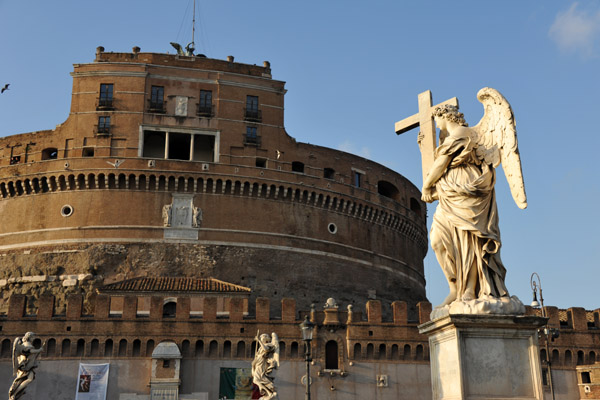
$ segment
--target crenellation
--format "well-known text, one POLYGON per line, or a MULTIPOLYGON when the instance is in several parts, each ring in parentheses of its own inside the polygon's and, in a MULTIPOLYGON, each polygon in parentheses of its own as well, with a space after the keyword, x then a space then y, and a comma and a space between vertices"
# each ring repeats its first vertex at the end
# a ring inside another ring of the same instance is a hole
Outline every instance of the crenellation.
POLYGON ((417 302, 418 318, 419 324, 423 324, 429 321, 430 321, 430 316, 432 309, 432 304, 428 302, 419 302, 418 304, 417 302))
POLYGON ((79 294, 70 294, 67 299, 67 305, 66 318, 69 320, 78 320, 82 317, 83 303, 83 296, 79 294))
POLYGON ((567 312, 571 314, 572 324, 572 329, 576 331, 587 331, 588 327, 588 322, 585 308, 575 307, 567 308, 567 312))
POLYGON ((281 300, 281 318, 282 322, 296 322, 296 299, 285 298, 281 300))
POLYGON ((9 300, 9 304, 8 317, 10 319, 19 319, 23 317, 25 313, 25 308, 27 299, 26 295, 18 294, 12 294, 9 300))
POLYGON ((382 324, 382 312, 381 301, 377 300, 369 300, 366 305, 367 313, 367 321, 371 324, 382 324))
POLYGON ((131 295, 125 295, 124 298, 122 318, 125 320, 133 320, 137 317, 138 297, 131 295))
POLYGON ((392 309, 393 321, 395 325, 406 325, 408 322, 408 304, 404 301, 394 301, 392 304, 392 309))

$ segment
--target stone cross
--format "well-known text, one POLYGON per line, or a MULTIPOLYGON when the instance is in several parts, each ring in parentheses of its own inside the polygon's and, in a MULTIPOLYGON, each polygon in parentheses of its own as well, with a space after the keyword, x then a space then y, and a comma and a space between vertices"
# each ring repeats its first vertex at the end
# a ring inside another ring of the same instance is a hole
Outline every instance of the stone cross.
POLYGON ((447 104, 458 107, 458 99, 455 97, 436 105, 432 105, 432 95, 430 90, 418 94, 418 102, 419 112, 407 118, 395 123, 395 132, 399 135, 420 126, 420 131, 418 137, 418 141, 422 158, 422 163, 423 183, 428 174, 434 161, 434 155, 437 145, 435 124, 432 116, 432 112, 435 107, 441 106, 447 104))

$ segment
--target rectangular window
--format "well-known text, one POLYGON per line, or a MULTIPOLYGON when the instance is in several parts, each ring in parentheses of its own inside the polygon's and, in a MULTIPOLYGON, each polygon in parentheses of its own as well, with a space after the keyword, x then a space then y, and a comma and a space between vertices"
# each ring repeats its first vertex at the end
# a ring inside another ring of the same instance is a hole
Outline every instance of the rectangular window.
POLYGON ((252 96, 248 95, 247 98, 245 113, 245 117, 247 120, 260 121, 261 119, 261 114, 258 108, 259 103, 258 102, 258 96, 252 96))
POLYGON ((258 144, 258 142, 257 127, 251 126, 247 126, 246 130, 245 143, 248 144, 258 144))
POLYGON ((97 131, 98 134, 109 134, 110 132, 110 116, 100 116, 98 120, 98 124, 97 131))
POLYGON ((152 85, 151 90, 150 109, 154 111, 163 111, 164 107, 164 87, 162 86, 153 86, 152 85))
POLYGON ((198 111, 198 115, 203 116, 212 116, 212 91, 208 90, 200 90, 200 98, 198 111))
POLYGON ((361 187, 362 175, 362 174, 356 171, 354 171, 354 186, 358 188, 361 187))
POLYGON ((102 84, 101 83, 100 88, 99 107, 112 107, 113 95, 113 84, 102 84))

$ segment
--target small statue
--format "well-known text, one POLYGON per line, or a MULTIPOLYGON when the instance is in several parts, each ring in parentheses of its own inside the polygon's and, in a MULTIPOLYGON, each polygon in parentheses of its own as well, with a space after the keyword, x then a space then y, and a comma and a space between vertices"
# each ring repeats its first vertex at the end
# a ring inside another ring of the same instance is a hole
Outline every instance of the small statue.
POLYGON ((202 209, 198 207, 194 207, 193 210, 192 226, 195 228, 199 228, 201 226, 203 218, 203 213, 202 209))
POLYGON ((424 182, 421 198, 427 202, 439 201, 433 220, 430 237, 437 259, 448 281, 451 292, 440 307, 467 307, 450 313, 524 313, 524 307, 516 297, 511 299, 505 284, 506 270, 500 258, 501 244, 494 187, 496 182, 495 168, 502 163, 514 200, 520 208, 526 208, 527 204, 517 143, 514 115, 508 102, 499 92, 490 88, 482 88, 476 97, 484 104, 485 114, 477 126, 469 128, 463 116, 454 105, 438 106, 432 113, 440 132, 440 143, 435 152, 435 160, 424 182))
POLYGON ((279 341, 276 332, 271 335, 265 334, 260 335, 257 333, 256 341, 257 347, 255 357, 252 363, 252 371, 253 383, 258 386, 261 397, 260 399, 268 400, 277 398, 277 393, 273 383, 274 377, 270 374, 279 367, 279 341))
POLYGON ((13 344, 13 351, 12 355, 13 367, 13 376, 17 375, 9 390, 9 400, 16 400, 21 398, 25 393, 26 388, 35 378, 35 369, 38 365, 38 358, 44 347, 45 342, 39 349, 34 348, 33 341, 35 338, 35 333, 31 332, 27 332, 22 338, 16 338, 13 344))
POLYGON ((162 211, 163 223, 165 227, 169 227, 171 226, 172 216, 172 204, 168 204, 163 206, 162 211))

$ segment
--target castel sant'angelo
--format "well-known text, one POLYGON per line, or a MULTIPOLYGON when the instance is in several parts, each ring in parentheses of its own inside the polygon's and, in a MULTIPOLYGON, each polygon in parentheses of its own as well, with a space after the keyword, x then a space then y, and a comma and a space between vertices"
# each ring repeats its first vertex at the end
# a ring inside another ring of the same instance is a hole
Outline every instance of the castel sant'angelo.
MULTIPOLYGON (((153 390, 182 399, 219 398, 221 368, 249 368, 254 353, 256 332, 278 332, 282 361, 277 382, 282 400, 302 397, 303 349, 298 325, 307 314, 317 326, 313 343, 313 398, 431 399, 427 337, 419 334, 416 326, 428 320, 431 307, 426 298, 423 259, 427 251, 426 207, 416 186, 401 175, 370 160, 333 149, 297 142, 284 128, 285 82, 273 79, 269 61, 260 66, 203 57, 142 52, 136 46, 131 53, 112 53, 98 46, 93 63, 74 64, 71 108, 68 119, 54 129, 0 137, 0 283, 2 290, 0 323, 2 391, 9 381, 11 339, 28 331, 35 331, 46 344, 36 383, 29 390, 35 398, 72 399, 79 362, 110 362, 109 399, 145 399, 153 390), (177 360, 173 363, 155 363, 160 357, 177 360)), ((556 391, 565 399, 592 398, 597 373, 593 366, 600 343, 598 311, 547 309, 551 325, 562 331, 549 350, 556 391)))

